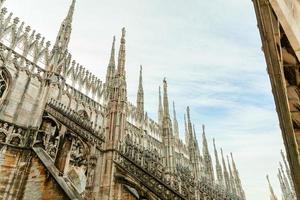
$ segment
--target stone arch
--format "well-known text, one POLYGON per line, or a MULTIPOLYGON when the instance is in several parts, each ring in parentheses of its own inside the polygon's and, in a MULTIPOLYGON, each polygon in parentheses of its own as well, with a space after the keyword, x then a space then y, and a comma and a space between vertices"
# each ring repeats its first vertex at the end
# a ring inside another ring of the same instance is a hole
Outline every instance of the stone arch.
MULTIPOLYGON (((3 67, 1 67, 0 70, 0 105, 1 105, 3 101, 6 97, 8 92, 11 81, 11 76, 9 72, 3 67)), ((1 60, 0 60, 0 61, 4 62, 1 60)), ((3 63, 2 64, 3 66, 3 63)))
POLYGON ((43 116, 41 125, 36 137, 34 144, 35 147, 41 147, 45 149, 53 159, 55 158, 59 140, 59 131, 60 125, 53 117, 49 116, 43 116))
POLYGON ((140 200, 147 199, 152 199, 149 196, 147 191, 139 184, 134 181, 129 177, 125 175, 118 173, 115 176, 117 181, 124 186, 128 188, 126 189, 131 189, 131 193, 138 199, 142 199, 140 200))
POLYGON ((60 125, 59 122, 54 118, 52 116, 46 115, 48 116, 43 116, 43 120, 47 120, 52 121, 53 125, 57 126, 59 129, 60 125))

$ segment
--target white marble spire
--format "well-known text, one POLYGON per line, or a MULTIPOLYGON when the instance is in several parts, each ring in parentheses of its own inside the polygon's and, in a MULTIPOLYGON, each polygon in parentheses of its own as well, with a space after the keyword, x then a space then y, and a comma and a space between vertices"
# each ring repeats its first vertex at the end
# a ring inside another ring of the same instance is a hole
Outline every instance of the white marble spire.
POLYGON ((144 92, 143 87, 142 70, 142 66, 141 64, 140 69, 139 80, 137 96, 137 111, 140 118, 140 120, 142 120, 144 113, 144 92))
POLYGON ((224 181, 222 169, 221 165, 219 161, 217 150, 216 148, 215 139, 213 139, 214 152, 215 156, 216 168, 217 181, 220 186, 224 187, 224 181))
POLYGON ((266 177, 268 182, 270 193, 270 200, 278 200, 275 194, 272 186, 269 179, 269 178, 268 174, 266 177))
POLYGON ((115 62, 115 36, 113 36, 113 39, 111 51, 109 63, 107 68, 106 79, 106 85, 108 88, 111 83, 114 77, 115 73, 115 67, 116 69, 115 62))
POLYGON ((163 117, 163 112, 162 101, 161 92, 161 88, 159 85, 159 98, 158 113, 158 121, 159 125, 163 126, 162 125, 163 117))
POLYGON ((178 140, 179 138, 179 130, 178 123, 177 119, 175 106, 175 102, 173 100, 173 127, 174 135, 175 135, 178 140))
POLYGON ((210 155, 207 141, 205 131, 205 125, 202 125, 202 144, 203 150, 202 150, 204 162, 204 165, 205 171, 207 175, 209 181, 214 182, 214 172, 212 162, 211 155, 210 155))
POLYGON ((68 48, 69 43, 71 35, 72 29, 73 14, 74 14, 76 0, 72 0, 72 3, 69 9, 68 13, 66 17, 63 21, 60 27, 59 33, 58 33, 54 47, 54 48, 58 48, 63 52, 67 50, 68 48))
POLYGON ((226 165, 224 157, 222 147, 221 150, 222 162, 223 168, 224 178, 225 188, 229 191, 231 191, 229 176, 226 165))
POLYGON ((245 199, 245 193, 242 186, 241 181, 238 170, 235 163, 233 156, 232 152, 231 154, 230 152, 232 163, 233 169, 233 173, 235 181, 237 193, 238 195, 245 199))
POLYGON ((122 29, 122 34, 120 44, 118 58, 118 65, 117 69, 116 76, 120 77, 124 77, 122 78, 125 79, 125 59, 126 55, 125 46, 126 41, 125 38, 126 31, 124 27, 122 29))

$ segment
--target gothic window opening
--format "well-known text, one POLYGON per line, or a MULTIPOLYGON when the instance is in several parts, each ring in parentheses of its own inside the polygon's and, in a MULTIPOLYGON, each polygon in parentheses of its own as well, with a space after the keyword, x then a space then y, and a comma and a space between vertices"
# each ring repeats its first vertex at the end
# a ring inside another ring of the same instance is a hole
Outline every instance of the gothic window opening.
POLYGON ((58 128, 59 125, 52 119, 48 117, 44 117, 43 121, 37 135, 34 146, 44 148, 51 158, 54 160, 56 156, 58 147, 59 139, 59 132, 58 134, 59 126, 58 128))
POLYGON ((9 80, 7 71, 3 68, 1 68, 0 71, 0 102, 4 99, 7 92, 7 91, 9 84, 9 80))

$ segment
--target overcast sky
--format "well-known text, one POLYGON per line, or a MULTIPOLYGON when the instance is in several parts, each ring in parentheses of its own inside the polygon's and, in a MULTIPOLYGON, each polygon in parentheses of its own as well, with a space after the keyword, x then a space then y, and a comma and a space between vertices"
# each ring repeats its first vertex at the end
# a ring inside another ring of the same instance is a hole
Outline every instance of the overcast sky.
MULTIPOLYGON (((265 175, 268 173, 278 195, 280 192, 276 176, 280 152, 283 145, 264 59, 253 6, 251 0, 213 0, 209 1, 199 0, 150 0, 78 0, 73 21, 73 31, 69 47, 74 59, 104 80, 113 35, 116 35, 118 45, 122 27, 126 27, 126 64, 129 100, 135 103, 139 70, 139 65, 143 64, 144 71, 145 109, 152 118, 157 119, 158 87, 162 83, 163 77, 167 77, 169 85, 169 99, 175 101, 181 130, 183 130, 183 115, 187 104, 191 107, 192 120, 195 124, 198 138, 201 142, 201 124, 205 124, 207 136, 211 147, 214 136, 218 147, 222 146, 226 154, 233 152, 237 163, 248 200, 259 200, 268 199, 269 193, 265 175)), ((61 22, 66 14, 71 0, 8 0, 5 4, 9 11, 43 35, 53 44, 61 22)))

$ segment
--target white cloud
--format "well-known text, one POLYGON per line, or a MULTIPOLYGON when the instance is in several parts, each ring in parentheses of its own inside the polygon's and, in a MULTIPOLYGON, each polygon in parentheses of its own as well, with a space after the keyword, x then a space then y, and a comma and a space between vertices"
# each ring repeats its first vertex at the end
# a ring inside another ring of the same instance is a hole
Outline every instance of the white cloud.
MULTIPOLYGON (((269 173, 275 184, 277 165, 280 156, 279 151, 282 147, 280 132, 263 55, 260 49, 260 39, 258 33, 254 11, 251 1, 229 0, 199 1, 161 0, 145 1, 134 0, 124 1, 119 0, 109 1, 90 0, 77 2, 70 48, 74 58, 101 78, 104 78, 112 41, 112 36, 116 33, 118 40, 123 26, 127 27, 127 55, 126 59, 129 100, 135 102, 139 65, 143 64, 146 109, 151 117, 156 118, 158 85, 162 82, 163 77, 168 77, 170 99, 176 102, 178 116, 182 130, 183 113, 187 105, 191 106, 193 120, 198 128, 200 138, 200 123, 205 123, 209 140, 216 137, 218 146, 223 146, 225 151, 234 153, 246 192, 249 200, 268 199, 268 190, 264 174, 269 173)), ((10 11, 14 12, 53 43, 60 24, 65 15, 70 2, 58 0, 48 1, 33 0, 27 1, 9 0, 6 4, 10 11)), ((278 184, 274 187, 279 192, 278 184)))

